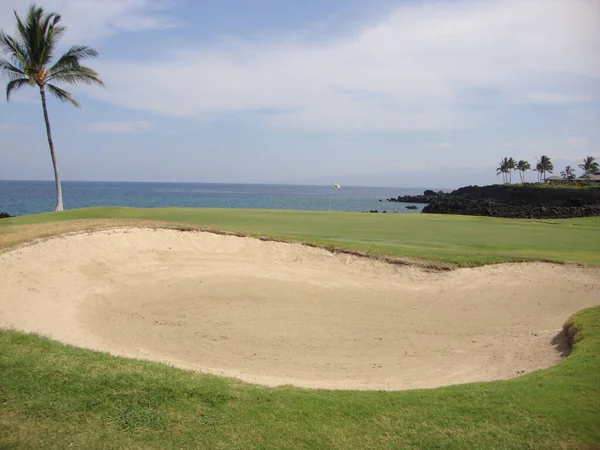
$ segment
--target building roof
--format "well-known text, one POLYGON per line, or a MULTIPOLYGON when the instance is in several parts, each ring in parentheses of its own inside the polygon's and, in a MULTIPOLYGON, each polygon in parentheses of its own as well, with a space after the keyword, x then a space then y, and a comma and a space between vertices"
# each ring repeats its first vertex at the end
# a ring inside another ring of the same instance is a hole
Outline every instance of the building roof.
POLYGON ((585 181, 595 181, 600 182, 600 172, 597 172, 593 174, 589 174, 583 175, 584 176, 578 178, 578 180, 585 181))

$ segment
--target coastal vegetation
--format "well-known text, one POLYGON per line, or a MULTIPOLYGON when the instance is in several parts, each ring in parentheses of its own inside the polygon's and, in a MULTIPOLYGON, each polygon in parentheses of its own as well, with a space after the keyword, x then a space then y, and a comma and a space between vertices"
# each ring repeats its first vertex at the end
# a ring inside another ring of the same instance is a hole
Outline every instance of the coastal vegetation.
POLYGON ((516 170, 519 172, 521 183, 525 183, 525 172, 531 169, 531 167, 530 163, 524 160, 519 160, 516 166, 516 170))
POLYGON ((595 173, 599 171, 600 171, 600 166, 595 157, 591 156, 587 156, 583 159, 583 163, 578 166, 583 170, 584 174, 582 175, 587 175, 595 173))
POLYGON ((542 155, 537 162, 536 166, 536 170, 538 174, 538 182, 545 181, 547 173, 553 173, 554 167, 550 157, 546 156, 547 155, 542 155))
MULTIPOLYGON (((505 157, 501 159, 499 165, 496 170, 497 175, 502 175, 503 184, 512 184, 512 171, 518 171, 520 176, 521 183, 525 183, 525 173, 529 170, 535 171, 537 175, 537 183, 545 182, 547 174, 552 174, 555 169, 550 157, 546 155, 542 155, 537 161, 536 166, 532 169, 529 161, 521 160, 517 162, 511 157, 505 157)), ((577 181, 585 181, 585 178, 600 171, 600 166, 594 156, 587 156, 583 159, 583 163, 578 166, 582 171, 581 178, 577 181)), ((568 181, 573 181, 577 179, 575 170, 572 166, 567 165, 564 171, 561 172, 561 177, 568 181)))
MULTIPOLYGON (((231 379, 176 369, 163 364, 119 358, 50 341, 43 337, 6 330, 0 331, 0 369, 3 381, 0 385, 0 446, 8 448, 440 448, 472 449, 525 448, 597 448, 600 444, 600 409, 600 307, 582 311, 566 321, 565 333, 574 344, 572 353, 556 366, 506 381, 460 385, 435 389, 398 392, 310 390, 291 387, 265 388, 231 379)), ((169 226, 181 229, 208 229, 277 239, 294 240, 387 257, 424 259, 437 264, 475 265, 505 261, 550 260, 600 265, 600 243, 595 238, 600 222, 597 218, 544 221, 494 219, 482 217, 419 215, 376 215, 349 213, 264 210, 93 208, 4 219, 0 223, 0 249, 62 233, 120 226, 169 226)))
POLYGON ((568 165, 563 169, 565 170, 561 172, 561 177, 569 181, 574 180, 576 177, 575 170, 572 166, 568 165))
POLYGON ((0 51, 7 57, 0 57, 0 73, 7 78, 6 97, 9 102, 12 93, 23 86, 36 86, 39 90, 45 123, 47 137, 54 173, 56 192, 56 211, 63 211, 62 189, 47 106, 46 91, 63 102, 67 102, 76 107, 80 106, 70 93, 57 85, 62 84, 76 85, 83 84, 104 85, 95 71, 81 64, 82 60, 97 57, 98 53, 92 48, 80 45, 74 45, 62 55, 52 64, 56 47, 66 28, 59 25, 62 16, 54 13, 45 14, 43 8, 32 5, 23 19, 15 11, 16 31, 14 35, 6 34, 4 30, 0 30, 0 51))
POLYGON ((497 169, 497 174, 502 174, 504 183, 512 183, 512 171, 516 169, 516 161, 512 157, 508 158, 506 157, 501 160, 498 168, 497 169))

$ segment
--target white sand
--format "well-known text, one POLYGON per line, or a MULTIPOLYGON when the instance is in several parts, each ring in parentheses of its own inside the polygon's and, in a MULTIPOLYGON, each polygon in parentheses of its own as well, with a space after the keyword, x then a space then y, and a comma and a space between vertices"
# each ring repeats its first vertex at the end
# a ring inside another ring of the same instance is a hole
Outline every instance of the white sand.
POLYGON ((287 384, 314 388, 399 390, 510 378, 557 363, 562 358, 552 341, 569 315, 585 307, 600 304, 600 269, 538 263, 500 265, 440 272, 395 265, 303 246, 197 232, 132 228, 64 236, 0 254, 0 327, 40 333, 62 342, 123 356, 167 362, 175 366, 239 378, 245 381, 273 386, 287 384))

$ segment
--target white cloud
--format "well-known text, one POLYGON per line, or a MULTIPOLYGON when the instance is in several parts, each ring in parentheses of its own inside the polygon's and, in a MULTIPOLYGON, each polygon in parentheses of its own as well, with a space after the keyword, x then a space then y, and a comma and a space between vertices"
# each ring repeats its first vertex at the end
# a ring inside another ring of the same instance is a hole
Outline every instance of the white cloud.
POLYGON ((5 132, 18 132, 31 131, 33 128, 30 126, 16 124, 8 123, 0 123, 0 132, 4 133, 5 132))
MULTIPOLYGON (((177 22, 168 12, 169 3, 163 0, 46 0, 37 3, 47 12, 56 12, 62 16, 62 23, 69 28, 63 39, 63 43, 69 44, 76 43, 88 44, 98 39, 104 38, 123 31, 161 30, 178 26, 177 22)), ((15 28, 13 11, 15 10, 23 18, 32 0, 1 0, 0 5, 0 28, 11 34, 15 28)))
MULTIPOLYGON (((88 90, 89 95, 108 103, 169 117, 210 120, 225 114, 251 114, 269 126, 281 128, 337 130, 447 130, 480 127, 498 123, 503 114, 524 103, 550 105, 575 104, 600 100, 600 40, 596 31, 600 26, 600 11, 596 0, 517 0, 495 1, 457 0, 401 3, 391 14, 352 33, 326 41, 305 43, 289 36, 271 37, 266 42, 224 40, 220 45, 205 46, 186 40, 168 56, 136 62, 99 59, 92 63, 108 86, 106 90, 88 90)), ((61 11, 69 28, 68 39, 85 43, 119 32, 170 28, 177 25, 164 0, 45 0, 46 9, 61 11)), ((13 17, 6 12, 14 7, 24 11, 30 0, 11 0, 0 5, 0 26, 13 17)))
POLYGON ((106 122, 92 122, 81 126, 79 131, 94 133, 137 133, 150 131, 154 127, 152 123, 145 121, 110 121, 106 122))
POLYGON ((454 2, 407 3, 379 22, 345 37, 318 43, 292 43, 288 40, 256 43, 226 43, 208 48, 194 45, 174 51, 170 57, 142 62, 97 61, 96 66, 109 87, 106 91, 89 91, 94 97, 126 108, 153 112, 160 115, 205 120, 231 113, 255 113, 267 124, 275 127, 305 129, 378 130, 452 129, 483 126, 497 120, 498 115, 519 103, 574 103, 600 99, 600 40, 596 37, 600 22, 600 10, 594 0, 462 1, 454 2))

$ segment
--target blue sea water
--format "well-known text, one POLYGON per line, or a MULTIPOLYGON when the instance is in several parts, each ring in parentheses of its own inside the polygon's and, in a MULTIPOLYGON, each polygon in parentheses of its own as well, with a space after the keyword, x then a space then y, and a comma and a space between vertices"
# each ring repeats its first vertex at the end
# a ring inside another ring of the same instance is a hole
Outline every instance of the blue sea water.
MULTIPOLYGON (((379 187, 360 187, 344 186, 335 190, 330 186, 237 184, 131 182, 88 182, 64 181, 62 185, 65 209, 100 206, 159 207, 199 207, 310 210, 328 210, 357 212, 374 210, 404 213, 418 213, 424 205, 418 205, 418 210, 406 210, 407 204, 387 202, 386 198, 423 193, 423 189, 379 187)), ((0 212, 4 211, 12 215, 25 215, 53 211, 55 204, 54 181, 0 181, 0 212)))

